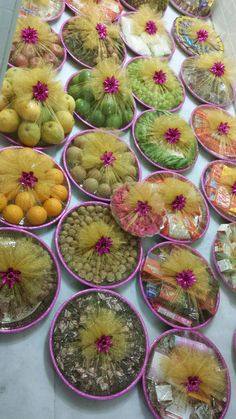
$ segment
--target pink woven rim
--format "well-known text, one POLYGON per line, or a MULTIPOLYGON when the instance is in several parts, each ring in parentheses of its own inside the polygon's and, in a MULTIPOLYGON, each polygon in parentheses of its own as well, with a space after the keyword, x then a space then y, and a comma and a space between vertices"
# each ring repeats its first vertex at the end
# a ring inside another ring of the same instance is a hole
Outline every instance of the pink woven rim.
MULTIPOLYGON (((137 116, 136 116, 133 122, 132 129, 132 134, 135 145, 144 158, 150 163, 156 167, 160 169, 167 170, 171 171, 175 173, 182 173, 187 171, 193 167, 195 165, 199 155, 199 150, 197 140, 196 143, 196 155, 194 160, 192 164, 191 164, 185 168, 181 169, 172 169, 164 167, 157 163, 146 155, 139 145, 138 142, 135 132, 137 122, 143 115, 144 114, 148 112, 157 112, 159 111, 151 110, 147 110, 142 112, 137 116)), ((194 132, 195 138, 196 136, 194 132)))
MULTIPOLYGON (((183 94, 183 99, 179 104, 179 105, 174 108, 161 110, 164 111, 175 112, 181 109, 185 101, 186 95, 185 89, 183 84, 180 78, 176 75, 172 69, 171 69, 179 83, 181 87, 183 94)), ((150 110, 158 110, 158 108, 150 106, 142 101, 142 100, 133 93, 134 98, 138 101, 137 102, 144 106, 146 108, 150 110)), ((138 57, 134 57, 127 61, 125 65, 126 70, 128 66, 131 62, 132 62, 139 59, 144 59, 148 60, 150 58, 158 58, 156 57, 150 57, 140 56, 138 57)))
MULTIPOLYGON (((47 227, 57 222, 65 213, 69 205, 71 198, 71 186, 68 178, 65 171, 52 157, 47 155, 53 162, 56 168, 57 168, 62 171, 62 172, 64 176, 68 192, 68 196, 65 207, 61 213, 56 217, 52 220, 46 223, 42 224, 38 226, 24 226, 11 224, 6 221, 1 217, 0 218, 0 222, 5 225, 10 227, 14 227, 18 228, 23 231, 28 230, 36 230, 47 227)), ((25 149, 25 147, 13 146, 9 147, 4 147, 0 149, 0 153, 5 150, 14 149, 25 149)), ((46 155, 46 154, 39 150, 34 149, 34 151, 44 155, 46 155)))
POLYGON ((155 245, 149 249, 142 263, 139 273, 139 283, 142 295, 146 304, 155 316, 172 328, 177 328, 180 330, 197 330, 202 328, 212 321, 218 310, 220 301, 220 288, 218 291, 215 309, 216 307, 215 313, 207 320, 200 324, 196 326, 190 327, 177 325, 168 320, 163 316, 156 311, 154 309, 148 299, 145 293, 143 285, 142 276, 142 270, 146 259, 150 253, 161 247, 168 246, 166 245, 176 246, 176 245, 188 250, 200 258, 208 268, 214 280, 214 281, 218 282, 214 272, 210 265, 204 257, 196 250, 187 245, 183 244, 179 244, 169 241, 171 242, 162 242, 155 245))
MULTIPOLYGON (((192 112, 190 118, 190 123, 193 131, 198 141, 205 150, 212 155, 220 159, 224 159, 227 157, 222 155, 221 155, 213 151, 205 145, 196 133, 195 127, 194 126, 193 119, 195 115, 198 111, 200 109, 212 109, 219 110, 230 116, 232 116, 227 111, 223 109, 218 106, 212 105, 208 105, 204 104, 206 105, 201 105, 195 108, 192 112)), ((236 160, 236 155, 235 158, 231 158, 230 160, 232 161, 236 160)))
MULTIPOLYGON (((88 130, 83 130, 76 134, 66 143, 62 156, 63 160, 63 164, 68 177, 75 186, 77 188, 83 193, 88 196, 94 199, 105 202, 109 203, 111 200, 111 198, 105 198, 86 191, 83 187, 79 185, 71 174, 67 164, 67 159, 66 157, 68 148, 74 140, 76 138, 79 136, 85 135, 89 133, 93 133, 94 132, 93 128, 88 130)), ((138 174, 137 181, 141 181, 142 176, 142 172, 140 164, 137 157, 133 151, 127 143, 123 140, 111 132, 97 129, 96 131, 101 131, 105 133, 110 134, 118 140, 126 144, 129 151, 131 152, 135 159, 138 171, 138 174)))
POLYGON ((143 258, 143 253, 142 244, 141 240, 138 240, 139 244, 139 254, 136 267, 132 273, 126 278, 118 283, 112 284, 100 285, 96 285, 92 282, 90 282, 76 274, 71 270, 65 261, 61 253, 59 243, 59 239, 61 231, 61 227, 64 221, 68 215, 79 208, 83 206, 93 205, 97 205, 107 207, 111 206, 107 203, 98 201, 88 201, 79 204, 68 210, 63 216, 60 220, 57 226, 55 234, 55 244, 57 253, 62 265, 69 274, 75 279, 79 282, 91 288, 96 288, 101 290, 106 289, 112 289, 117 288, 129 282, 138 272, 142 262, 143 258))
POLYGON ((189 57, 184 60, 181 65, 180 73, 182 80, 186 87, 193 97, 194 97, 199 100, 199 101, 208 105, 211 105, 219 107, 224 109, 228 107, 234 102, 236 94, 236 90, 231 84, 232 95, 232 99, 231 101, 224 104, 220 105, 214 102, 210 102, 204 99, 200 96, 194 91, 192 89, 189 85, 185 79, 184 74, 184 66, 186 61, 191 59, 193 60, 199 57, 198 55, 194 55, 194 56, 189 57))
MULTIPOLYGON (((216 256, 215 245, 218 239, 218 234, 219 232, 217 231, 215 238, 213 242, 212 249, 212 257, 214 264, 215 270, 216 268, 217 273, 220 278, 225 284, 228 288, 230 288, 235 294, 236 292, 236 287, 233 287, 233 286, 226 278, 224 274, 220 271, 217 259, 216 260, 216 256)), ((234 225, 236 225, 236 222, 232 222, 234 223, 230 223, 229 226, 234 225)))
POLYGON ((145 369, 148 356, 148 346, 149 348, 148 340, 148 336, 146 328, 141 316, 133 305, 125 298, 117 293, 113 291, 107 290, 103 290, 96 288, 87 290, 81 291, 75 294, 64 302, 54 316, 50 330, 49 341, 50 354, 53 366, 58 375, 65 385, 79 395, 85 397, 89 399, 98 400, 111 400, 121 396, 125 394, 132 389, 142 376, 145 369), (146 352, 144 361, 139 373, 130 385, 125 389, 115 394, 108 396, 94 396, 83 392, 77 389, 67 381, 59 369, 56 360, 54 356, 53 347, 53 335, 54 329, 57 319, 61 312, 68 303, 74 299, 84 294, 92 293, 93 292, 100 293, 102 292, 107 294, 112 295, 119 299, 130 307, 137 317, 140 322, 145 338, 145 346, 146 352))
MULTIPOLYGON (((128 42, 126 40, 121 27, 121 18, 125 16, 134 14, 134 12, 126 12, 119 16, 118 20, 120 27, 120 36, 122 37, 123 41, 128 48, 137 56, 146 57, 155 57, 153 56, 146 56, 140 53, 131 47, 130 46, 128 42)), ((165 56, 157 57, 162 59, 164 60, 169 61, 170 61, 176 49, 175 41, 174 40, 171 34, 166 30, 165 29, 165 33, 168 38, 169 38, 171 45, 171 52, 169 55, 165 56)))
MULTIPOLYGON (((187 329, 181 329, 175 328, 165 332, 158 336, 152 344, 149 350, 148 356, 148 360, 151 354, 158 342, 166 336, 172 334, 185 331, 193 334, 197 337, 204 341, 204 343, 214 350, 217 357, 223 367, 226 371, 227 387, 227 401, 224 409, 220 418, 220 419, 224 418, 229 406, 231 397, 231 383, 229 374, 228 367, 220 351, 211 340, 201 333, 196 331, 191 331, 187 329)), ((145 368, 142 379, 143 390, 146 402, 153 415, 157 419, 162 419, 155 410, 152 405, 149 398, 147 389, 146 384, 146 366, 145 368)))
POLYGON ((204 20, 209 18, 211 16, 212 12, 212 10, 205 16, 196 15, 189 13, 184 10, 179 6, 176 4, 174 0, 169 0, 169 3, 177 10, 182 14, 187 16, 194 17, 204 20))
POLYGON ((206 224, 204 228, 198 238, 194 239, 184 240, 179 240, 165 235, 159 232, 159 236, 163 238, 176 244, 189 244, 199 240, 205 235, 210 223, 210 212, 206 201, 203 195, 198 187, 189 180, 189 179, 182 175, 169 170, 164 170, 162 171, 157 171, 150 174, 146 177, 145 177, 144 181, 149 181, 147 180, 156 175, 161 175, 166 174, 171 177, 177 177, 182 180, 189 182, 197 191, 200 195, 202 199, 202 201, 205 207, 206 213, 206 224))
MULTIPOLYGON (((61 41, 64 47, 67 52, 72 58, 74 60, 83 67, 90 69, 94 68, 96 66, 91 66, 83 61, 75 57, 65 44, 63 34, 63 30, 65 26, 69 21, 74 20, 79 18, 79 17, 78 13, 76 16, 71 17, 64 22, 63 23, 60 29, 60 31, 59 33, 61 41)), ((124 66, 125 60, 126 62, 127 53, 125 45, 123 38, 121 38, 121 40, 123 43, 123 47, 124 57, 121 63, 119 64, 122 66, 124 66)), ((115 22, 110 22, 113 23, 115 22)))
POLYGON ((26 325, 19 328, 13 329, 4 329, 4 330, 0 328, 0 334, 6 334, 17 333, 30 328, 34 326, 38 323, 45 317, 47 316, 55 304, 56 301, 59 293, 61 282, 61 276, 59 264, 54 254, 47 244, 40 238, 37 236, 27 231, 23 231, 21 228, 7 227, 0 227, 0 232, 8 232, 6 231, 21 233, 22 235, 26 235, 39 242, 40 245, 47 250, 50 256, 51 257, 56 268, 57 274, 57 286, 54 297, 51 303, 44 313, 42 314, 36 319, 30 323, 26 325))
MULTIPOLYGON (((121 128, 113 130, 114 131, 122 132, 128 129, 132 125, 137 113, 137 109, 135 101, 133 99, 134 110, 133 117, 129 123, 125 126, 121 128)), ((85 125, 86 125, 91 128, 96 129, 103 129, 105 130, 106 128, 102 127, 100 128, 93 125, 84 119, 75 111, 74 110, 74 115, 85 125)), ((68 87, 70 82, 73 78, 74 77, 82 71, 83 71, 83 69, 79 71, 72 74, 66 82, 64 90, 68 93, 68 87)), ((107 128, 108 131, 112 133, 112 129, 111 128, 107 128)))
POLYGON ((205 176, 210 166, 212 166, 215 164, 228 164, 236 167, 236 162, 229 160, 223 159, 225 160, 215 160, 207 164, 207 165, 203 170, 201 177, 201 183, 202 189, 207 201, 213 209, 215 211, 223 218, 231 222, 231 223, 236 221, 235 218, 232 217, 228 215, 226 215, 214 206, 210 200, 206 192, 205 185, 205 176))

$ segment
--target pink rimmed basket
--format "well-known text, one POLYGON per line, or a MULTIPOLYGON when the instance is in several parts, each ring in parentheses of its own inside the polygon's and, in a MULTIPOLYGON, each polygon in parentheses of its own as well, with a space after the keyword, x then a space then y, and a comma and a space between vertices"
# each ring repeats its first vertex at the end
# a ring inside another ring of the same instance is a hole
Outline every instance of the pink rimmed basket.
MULTIPOLYGON (((121 128, 117 129, 108 128, 104 127, 97 127, 93 125, 89 122, 87 121, 75 111, 74 110, 74 115, 85 125, 93 129, 101 129, 106 130, 106 129, 110 132, 115 131, 122 132, 126 130, 131 127, 135 118, 137 113, 137 109, 135 101, 133 99, 134 111, 133 116, 130 122, 125 126, 121 128)), ((64 91, 65 90, 68 94, 68 88, 71 81, 80 71, 84 71, 82 70, 81 70, 78 72, 73 73, 67 81, 65 85, 64 91)))
MULTIPOLYGON (((23 236, 29 237, 38 242, 49 254, 53 261, 57 274, 57 287, 53 298, 50 304, 46 310, 38 317, 37 317, 31 322, 20 327, 6 328, 5 329, 0 327, 0 333, 7 334, 16 333, 21 332, 34 326, 47 316, 55 304, 59 293, 61 281, 61 276, 60 271, 59 264, 55 256, 52 251, 46 243, 41 239, 37 236, 27 231, 22 231, 22 228, 4 227, 0 227, 0 234, 2 232, 19 233, 23 236)), ((20 320, 21 323, 24 320, 20 320)))
MULTIPOLYGON (((48 157, 52 160, 55 166, 55 168, 57 168, 63 173, 65 180, 66 185, 68 192, 68 197, 66 201, 65 207, 61 213, 56 217, 49 221, 41 225, 34 226, 30 226, 18 225, 16 226, 5 221, 1 215, 0 220, 1 223, 10 227, 16 227, 22 230, 37 230, 43 228, 48 227, 57 222, 65 213, 69 205, 71 198, 71 186, 67 176, 63 168, 57 163, 55 161, 51 156, 46 156, 48 157)), ((24 147, 10 146, 12 147, 5 147, 0 149, 0 153, 5 150, 14 149, 24 149, 24 147)), ((44 155, 46 154, 39 150, 33 150, 36 152, 44 155)))
MULTIPOLYGON (((63 164, 65 168, 65 170, 68 176, 71 181, 75 186, 77 188, 83 193, 94 199, 105 202, 110 202, 112 198, 107 198, 101 197, 98 195, 96 195, 87 191, 81 186, 79 184, 72 176, 68 167, 67 160, 67 152, 69 147, 77 137, 91 133, 95 132, 95 131, 91 129, 89 130, 85 130, 81 131, 73 136, 66 144, 64 148, 63 155, 63 164)), ((137 157, 128 144, 124 143, 126 144, 128 149, 134 157, 138 171, 137 181, 140 181, 142 177, 141 167, 137 157)), ((119 141, 124 142, 124 141, 116 136, 111 132, 107 131, 108 132, 102 131, 105 133, 109 134, 109 133, 119 141)), ((103 130, 98 130, 101 131, 103 130)))
MULTIPOLYGON (((226 157, 213 151, 205 145, 201 139, 200 139, 195 130, 193 119, 198 110, 205 109, 212 109, 219 110, 229 116, 232 116, 225 110, 224 110, 218 106, 212 105, 208 104, 210 105, 201 105, 195 108, 192 112, 190 118, 190 122, 191 126, 196 138, 203 148, 204 149, 213 156, 214 156, 220 159, 225 159, 226 157)), ((236 160, 236 155, 235 158, 231 158, 230 160, 232 161, 236 160)))
POLYGON ((60 378, 65 385, 77 394, 88 399, 99 400, 111 400, 121 396, 125 394, 133 388, 137 383, 143 375, 145 368, 147 360, 148 354, 148 336, 146 328, 141 316, 133 305, 125 298, 117 293, 113 291, 107 290, 102 290, 97 288, 93 288, 93 289, 81 291, 75 294, 67 300, 62 305, 54 316, 50 330, 49 341, 50 354, 53 365, 54 368, 60 378), (146 352, 144 362, 142 367, 138 375, 128 387, 118 393, 107 396, 97 396, 88 394, 81 391, 74 387, 64 376, 61 372, 58 366, 54 355, 53 348, 53 339, 54 329, 58 318, 60 314, 67 304, 78 297, 84 294, 88 294, 91 293, 102 293, 115 296, 130 307, 137 317, 142 327, 145 338, 145 346, 146 352))
POLYGON ((169 3, 177 10, 182 14, 187 16, 194 17, 205 20, 206 19, 207 19, 211 16, 212 12, 211 10, 206 16, 195 15, 185 11, 186 10, 184 10, 179 6, 175 3, 175 0, 169 0, 169 3))
MULTIPOLYGON (((231 384, 230 377, 227 365, 221 353, 214 343, 204 335, 197 331, 190 331, 186 329, 179 330, 178 328, 174 328, 165 332, 158 336, 152 344, 149 350, 148 357, 148 361, 156 346, 159 342, 161 340, 167 336, 170 336, 174 334, 187 338, 185 334, 189 333, 195 337, 196 342, 203 343, 212 349, 215 353, 218 359, 223 367, 226 371, 227 389, 227 398, 224 409, 219 419, 223 419, 227 412, 230 403, 231 395, 231 384)), ((153 415, 157 419, 162 419, 162 418, 153 407, 150 400, 147 389, 146 380, 147 368, 148 362, 147 360, 147 364, 143 376, 142 380, 144 396, 148 406, 153 415)))
MULTIPOLYGON (((65 27, 65 26, 69 21, 74 20, 79 18, 79 15, 77 15, 66 20, 62 25, 60 31, 60 35, 61 41, 64 47, 67 52, 71 57, 74 61, 83 67, 91 69, 92 68, 96 65, 92 66, 91 66, 83 61, 75 57, 73 54, 66 45, 64 40, 63 31, 65 27)), ((124 41, 123 42, 123 38, 121 38, 121 40, 123 44, 123 50, 124 54, 123 55, 123 59, 120 65, 124 66, 125 60, 126 62, 127 53, 124 41)))
POLYGON ((215 308, 215 313, 207 320, 200 324, 196 326, 190 326, 190 327, 178 325, 175 324, 159 313, 153 308, 146 295, 143 285, 142 275, 142 271, 145 261, 149 254, 150 254, 157 249, 162 248, 160 247, 175 245, 179 246, 184 249, 188 250, 201 259, 203 263, 207 266, 209 271, 213 279, 218 282, 216 278, 213 270, 210 265, 204 257, 197 251, 189 246, 182 244, 178 244, 174 242, 161 242, 149 249, 142 263, 139 274, 139 283, 142 295, 144 300, 146 304, 155 316, 160 320, 165 323, 169 326, 173 328, 177 328, 180 330, 197 330, 206 326, 212 321, 218 310, 220 301, 220 289, 218 291, 215 308))
POLYGON ((126 278, 115 284, 98 285, 88 281, 84 278, 82 278, 74 273, 69 267, 66 262, 65 262, 60 250, 59 241, 60 234, 62 225, 67 216, 74 211, 83 206, 93 205, 97 205, 110 208, 108 203, 96 201, 88 201, 83 203, 82 203, 71 208, 66 212, 60 220, 57 226, 55 234, 55 244, 57 253, 62 265, 65 269, 74 279, 83 284, 92 288, 105 289, 113 289, 121 286, 129 282, 138 272, 142 262, 143 256, 142 242, 139 239, 139 255, 137 260, 137 264, 135 270, 126 278))
POLYGON ((209 168, 215 164, 228 164, 236 167, 236 162, 235 162, 228 160, 215 160, 211 162, 207 164, 207 165, 203 170, 201 177, 201 184, 204 195, 205 196, 207 201, 212 208, 223 218, 231 222, 233 222, 235 221, 235 217, 231 217, 230 215, 227 215, 222 211, 214 206, 210 200, 206 192, 205 185, 205 177, 209 168))
POLYGON ((184 84, 193 97, 194 97, 201 102, 206 104, 215 106, 214 105, 223 109, 228 107, 234 102, 236 94, 236 90, 231 84, 232 96, 232 100, 229 102, 220 105, 214 102, 210 102, 204 99, 200 96, 190 87, 189 83, 185 80, 184 73, 184 65, 187 60, 193 60, 199 57, 198 55, 195 55, 187 58, 182 62, 180 72, 181 78, 184 84))
POLYGON ((189 244, 194 242, 202 238, 206 233, 208 229, 210 221, 210 214, 208 206, 206 201, 204 197, 197 186, 194 185, 190 180, 178 173, 176 173, 172 171, 166 170, 162 170, 164 171, 157 171, 152 173, 145 178, 144 181, 149 181, 149 179, 157 175, 162 175, 160 176, 165 175, 178 178, 178 179, 186 181, 190 183, 200 195, 202 199, 202 203, 206 212, 206 221, 205 225, 200 234, 196 239, 191 239, 185 240, 175 239, 169 236, 167 236, 161 233, 159 233, 160 236, 165 239, 177 244, 189 244))
POLYGON ((153 112, 153 110, 147 110, 142 112, 137 116, 136 116, 133 122, 132 129, 132 134, 135 146, 136 146, 142 156, 150 163, 156 167, 160 169, 174 171, 172 172, 178 173, 182 173, 187 171, 193 167, 197 161, 199 152, 197 140, 196 143, 196 156, 192 164, 191 164, 185 168, 181 169, 170 169, 160 165, 146 155, 139 145, 138 142, 137 138, 135 133, 136 125, 138 121, 145 113, 149 112, 153 112))
MULTIPOLYGON (((217 231, 212 247, 212 257, 214 265, 218 275, 223 282, 224 282, 227 287, 231 289, 235 294, 236 290, 236 287, 233 287, 233 286, 230 282, 225 276, 223 272, 222 273, 219 267, 218 262, 216 258, 216 254, 215 247, 216 243, 218 240, 218 233, 217 231)), ((229 228, 231 225, 235 225, 236 227, 236 222, 228 224, 229 228)))
MULTIPOLYGON (((128 13, 122 13, 124 14, 120 15, 118 21, 119 21, 120 29, 120 34, 123 40, 126 45, 130 50, 132 52, 136 55, 134 56, 139 56, 144 57, 144 55, 140 53, 131 47, 125 37, 122 30, 121 25, 121 21, 122 17, 127 16, 131 16, 135 13, 131 12, 126 12, 128 13)), ((169 40, 171 45, 171 52, 170 54, 166 56, 162 56, 158 57, 168 61, 171 60, 172 57, 176 49, 175 43, 173 38, 171 34, 166 30, 165 33, 169 40)), ((152 56, 151 54, 150 58, 152 56)))
MULTIPOLYGON (((175 74, 174 74, 180 85, 182 90, 183 95, 183 99, 179 104, 179 105, 174 108, 161 110, 156 107, 151 106, 142 101, 140 98, 133 93, 134 98, 136 99, 138 103, 139 103, 146 108, 150 110, 158 110, 163 111, 176 112, 181 109, 184 103, 186 96, 186 94, 184 86, 180 78, 175 74)), ((125 65, 126 70, 127 69, 130 63, 136 60, 141 59, 146 59, 153 58, 155 57, 150 57, 140 56, 138 57, 134 57, 127 61, 125 65)))
MULTIPOLYGON (((61 8, 59 12, 55 15, 50 17, 50 16, 47 18, 40 18, 43 20, 49 22, 59 19, 64 12, 65 10, 65 0, 59 0, 61 4, 61 8)), ((20 11, 20 16, 25 16, 26 14, 27 13, 23 13, 23 11, 20 11)), ((30 13, 30 15, 36 16, 35 15, 30 13)))
MULTIPOLYGON (((78 15, 79 13, 78 9, 71 4, 68 0, 65 0, 66 5, 74 14, 78 15)), ((117 20, 119 16, 122 11, 121 9, 121 11, 114 20, 111 21, 115 21, 117 20)), ((121 5, 121 2, 120 5, 123 10, 123 7, 121 5)))

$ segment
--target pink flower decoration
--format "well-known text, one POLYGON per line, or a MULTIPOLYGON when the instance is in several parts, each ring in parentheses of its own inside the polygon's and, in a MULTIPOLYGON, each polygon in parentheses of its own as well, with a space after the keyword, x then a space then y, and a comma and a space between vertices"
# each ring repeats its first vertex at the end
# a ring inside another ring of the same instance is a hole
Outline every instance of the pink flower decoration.
POLYGON ((107 29, 106 25, 102 24, 103 23, 99 23, 96 25, 96 29, 100 39, 102 40, 106 39, 107 35, 107 29))
POLYGON ((217 130, 218 128, 218 133, 223 135, 227 135, 229 133, 230 129, 230 127, 228 123, 227 122, 223 123, 225 122, 221 122, 218 127, 217 130))
POLYGON ((194 392, 199 392, 200 388, 200 386, 202 382, 199 378, 200 377, 194 376, 190 376, 185 384, 187 392, 189 393, 194 392))
POLYGON ((195 274, 190 270, 185 270, 187 271, 182 271, 182 272, 177 274, 176 276, 176 280, 179 286, 180 285, 184 290, 191 288, 195 284, 197 279, 196 278, 195 274))
POLYGON ((103 81, 104 89, 105 93, 114 94, 118 92, 119 88, 119 80, 118 80, 113 76, 111 77, 106 77, 108 78, 103 81))
POLYGON ((19 177, 19 182, 26 187, 33 188, 38 181, 38 178, 34 176, 33 172, 31 171, 29 172, 22 172, 20 179, 19 177))
POLYGON ((200 29, 197 33, 197 36, 198 42, 203 43, 207 40, 209 35, 208 31, 204 29, 200 29))
POLYGON ((112 343, 112 336, 107 335, 109 336, 102 335, 95 343, 96 343, 98 353, 105 352, 103 353, 108 353, 108 352, 110 348, 113 344, 112 343))
POLYGON ((222 77, 224 75, 225 71, 225 66, 224 64, 220 62, 217 62, 211 67, 210 71, 217 77, 222 77))
POLYGON ((105 167, 112 165, 113 163, 116 159, 116 158, 113 154, 112 152, 105 152, 100 158, 101 161, 103 161, 105 167))
POLYGON ((36 29, 30 27, 22 29, 21 33, 21 37, 24 42, 30 44, 36 44, 38 41, 38 34, 36 29))
POLYGON ((145 30, 149 35, 153 35, 156 34, 157 30, 157 27, 155 22, 151 20, 149 20, 146 24, 145 30))
POLYGON ((110 253, 110 252, 112 245, 112 239, 109 237, 102 236, 98 241, 95 246, 95 249, 100 256, 104 255, 105 254, 110 253))
POLYGON ((176 196, 175 200, 172 203, 172 208, 173 210, 182 211, 184 208, 186 203, 186 199, 182 194, 177 196, 176 196))
POLYGON ((152 209, 150 205, 148 205, 147 201, 143 202, 144 201, 138 201, 137 204, 137 208, 136 206, 135 212, 137 212, 139 216, 144 217, 148 215, 151 210, 152 209))
POLYGON ((46 83, 41 83, 39 80, 37 84, 38 85, 33 86, 33 97, 38 101, 43 102, 48 98, 49 90, 48 92, 48 87, 46 83))
POLYGON ((181 134, 178 128, 169 128, 164 135, 165 138, 167 142, 171 144, 175 144, 180 140, 181 134))
POLYGON ((11 290, 15 284, 19 282, 20 282, 21 276, 21 272, 13 269, 14 268, 10 268, 5 272, 0 272, 0 274, 2 281, 2 286, 7 285, 11 290))
POLYGON ((160 71, 156 71, 153 77, 153 79, 156 85, 157 84, 161 85, 165 84, 165 83, 167 79, 166 73, 164 73, 161 69, 160 71))

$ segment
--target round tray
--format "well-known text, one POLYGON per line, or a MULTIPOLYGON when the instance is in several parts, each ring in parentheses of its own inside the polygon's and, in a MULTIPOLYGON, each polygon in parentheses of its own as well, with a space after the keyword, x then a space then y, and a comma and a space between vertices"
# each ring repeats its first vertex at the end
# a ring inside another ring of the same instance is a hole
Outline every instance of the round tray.
POLYGON ((205 16, 203 16, 195 14, 189 13, 184 10, 179 6, 176 4, 175 0, 169 0, 170 4, 177 10, 182 14, 192 17, 195 17, 201 19, 206 19, 210 17, 212 13, 212 11, 211 11, 205 16))
MULTIPOLYGON (((53 3, 61 2, 61 7, 59 11, 55 15, 46 17, 44 18, 40 16, 39 17, 43 20, 46 21, 53 21, 59 19, 60 17, 63 13, 65 9, 65 0, 54 0, 53 3)), ((38 16, 36 13, 28 13, 27 12, 29 9, 22 7, 20 11, 20 16, 26 16, 29 14, 34 16, 38 16)))

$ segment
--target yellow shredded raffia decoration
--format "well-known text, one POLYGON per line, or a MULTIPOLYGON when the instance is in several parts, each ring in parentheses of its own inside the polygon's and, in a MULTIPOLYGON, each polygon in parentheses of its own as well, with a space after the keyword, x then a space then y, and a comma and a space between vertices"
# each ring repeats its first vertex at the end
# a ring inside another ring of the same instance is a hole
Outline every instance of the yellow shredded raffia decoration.
POLYGON ((140 216, 136 210, 138 202, 144 202, 151 207, 151 214, 162 214, 164 207, 162 200, 160 198, 157 185, 147 182, 137 182, 129 185, 129 191, 125 199, 125 203, 130 207, 130 213, 134 212, 133 216, 134 216, 133 222, 140 216))
POLYGON ((209 71, 209 76, 214 79, 215 78, 220 78, 216 76, 211 72, 210 71, 211 69, 215 63, 221 63, 225 66, 225 70, 223 75, 220 77, 226 85, 230 85, 231 83, 235 82, 236 74, 236 70, 235 63, 229 58, 225 56, 221 53, 216 52, 216 53, 203 54, 199 56, 197 56, 194 60, 194 66, 199 69, 209 71))
POLYGON ((125 176, 129 176, 129 169, 132 156, 130 152, 129 154, 127 148, 124 149, 124 144, 120 141, 119 141, 111 135, 106 133, 97 131, 96 133, 91 133, 82 150, 81 166, 87 170, 95 168, 98 168, 103 177, 105 174, 106 181, 109 185, 113 185, 113 184, 121 181, 125 176), (111 152, 115 159, 111 165, 105 166, 101 158, 106 152, 111 152))
POLYGON ((156 25, 157 29, 157 31, 155 35, 162 35, 166 32, 163 20, 161 19, 161 15, 160 13, 156 13, 148 4, 143 4, 138 8, 136 12, 134 12, 132 16, 133 28, 134 26, 133 33, 136 35, 140 35, 144 33, 144 34, 150 38, 154 35, 149 35, 149 33, 145 31, 147 22, 149 21, 153 21, 156 25))
POLYGON ((208 119, 207 120, 210 129, 213 134, 218 134, 219 136, 218 127, 219 127, 221 123, 227 123, 229 127, 229 132, 224 134, 222 132, 220 135, 219 141, 228 143, 227 145, 231 142, 235 142, 236 140, 236 118, 229 115, 219 109, 207 109, 203 111, 207 114, 208 119))
POLYGON ((55 185, 55 182, 48 171, 54 167, 54 164, 51 158, 45 155, 37 153, 30 149, 24 148, 26 149, 7 149, 0 152, 0 191, 7 196, 8 200, 14 199, 17 194, 22 188, 22 186, 19 180, 24 172, 28 173, 33 171, 33 175, 39 179, 33 188, 26 188, 24 185, 24 190, 26 190, 40 203, 43 196, 45 199, 49 197, 53 186, 55 185))
POLYGON ((218 44, 219 39, 218 35, 215 31, 213 25, 209 23, 198 19, 194 19, 194 23, 186 27, 186 34, 197 43, 199 43, 198 38, 198 33, 200 30, 204 30, 208 32, 208 36, 205 42, 200 42, 201 45, 208 44, 209 44, 214 46, 218 44))
POLYGON ((215 398, 218 400, 223 400, 226 396, 226 372, 221 366, 217 358, 214 353, 200 350, 195 347, 187 346, 176 346, 167 357, 162 358, 160 362, 160 369, 166 382, 178 388, 183 393, 191 397, 198 398, 202 396, 204 400, 206 397, 211 404, 211 398, 215 398), (196 377, 201 381, 200 385, 199 392, 187 392, 187 387, 185 383, 187 383, 189 377, 196 377))
POLYGON ((183 195, 186 200, 183 210, 179 211, 188 215, 192 215, 199 211, 201 201, 201 197, 199 193, 194 189, 192 185, 185 181, 180 180, 176 178, 166 178, 163 182, 158 185, 158 190, 160 197, 164 202, 164 206, 168 211, 173 212, 172 205, 177 196, 183 195))
POLYGON ((193 133, 189 125, 180 117, 177 115, 174 114, 170 115, 162 115, 157 118, 151 128, 150 133, 149 142, 158 145, 167 146, 172 149, 179 149, 187 151, 191 145, 191 141, 194 137, 193 133), (166 132, 170 129, 178 129, 179 133, 180 133, 180 137, 177 143, 167 143, 165 136, 166 132))
POLYGON ((231 167, 224 165, 223 164, 223 168, 220 179, 220 183, 229 188, 230 190, 230 192, 232 192, 231 190, 236 181, 236 169, 235 167, 231 167))
POLYGON ((96 359, 96 362, 102 362, 104 376, 107 372, 107 366, 110 366, 114 362, 118 362, 130 355, 130 346, 129 337, 127 336, 125 319, 120 315, 108 309, 102 308, 98 308, 89 315, 81 319, 81 327, 79 333, 79 340, 73 344, 74 349, 79 349, 82 353, 82 355, 88 363, 93 363, 96 359), (109 348, 107 353, 102 351, 99 354, 96 343, 102 336, 111 336, 112 345, 109 348))
POLYGON ((189 251, 185 249, 177 248, 172 251, 165 261, 160 263, 160 268, 162 275, 166 276, 165 281, 174 286, 178 288, 179 294, 183 294, 188 293, 196 303, 196 300, 200 300, 204 301, 209 293, 209 274, 206 266, 201 260, 201 259, 189 251), (184 271, 192 271, 196 278, 196 282, 190 287, 186 289, 182 288, 177 282, 175 277, 184 271))
POLYGON ((170 90, 174 92, 175 88, 179 89, 179 83, 175 75, 172 70, 169 66, 165 61, 161 61, 160 59, 155 57, 156 58, 149 58, 148 60, 144 60, 140 59, 139 62, 139 67, 138 69, 139 75, 145 83, 149 84, 154 94, 157 89, 158 91, 158 95, 160 91, 170 90), (166 74, 166 80, 164 84, 155 84, 153 80, 154 73, 161 71, 166 74))

